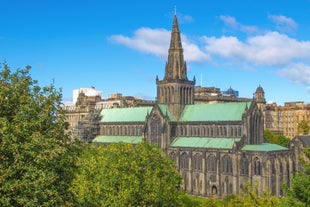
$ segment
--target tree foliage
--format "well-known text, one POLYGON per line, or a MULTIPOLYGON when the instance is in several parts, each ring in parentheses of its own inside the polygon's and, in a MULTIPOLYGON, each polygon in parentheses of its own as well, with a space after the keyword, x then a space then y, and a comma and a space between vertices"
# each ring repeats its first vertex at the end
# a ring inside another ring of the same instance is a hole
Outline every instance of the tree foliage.
POLYGON ((302 121, 298 123, 298 129, 301 134, 302 132, 302 135, 308 135, 309 131, 310 131, 310 127, 307 121, 306 120, 302 120, 302 121))
POLYGON ((310 156, 310 148, 304 149, 305 159, 301 159, 302 165, 302 170, 299 171, 292 180, 292 187, 287 189, 287 195, 288 193, 287 202, 287 206, 293 206, 304 207, 309 206, 310 202, 310 166, 309 162, 310 156))
POLYGON ((206 198, 205 202, 200 206, 205 207, 257 207, 280 207, 284 204, 282 204, 282 200, 275 196, 271 196, 271 195, 267 188, 265 191, 261 192, 260 191, 260 195, 257 194, 258 190, 257 186, 253 186, 249 184, 248 183, 245 190, 243 191, 238 195, 231 195, 227 196, 224 200, 216 200, 213 198, 206 198))
POLYGON ((290 141, 290 139, 281 134, 275 134, 268 129, 267 128, 264 132, 264 136, 265 140, 271 143, 280 145, 286 147, 287 147, 290 141))
POLYGON ((61 92, 55 89, 53 85, 45 87, 40 87, 37 81, 32 79, 30 75, 30 65, 23 69, 18 69, 13 73, 7 64, 3 63, 0 75, 0 206, 51 206, 70 205, 71 197, 68 189, 72 175, 71 169, 74 165, 78 145, 74 143, 70 142, 68 135, 64 133, 67 126, 64 116, 60 111, 56 117, 56 113, 61 103, 61 92))
POLYGON ((106 146, 100 146, 92 145, 86 150, 78 163, 78 170, 71 188, 80 205, 85 206, 174 206, 179 206, 182 192, 179 188, 181 181, 180 175, 176 172, 174 163, 157 147, 146 143, 139 144, 135 146, 131 144, 119 143, 106 146))
POLYGON ((245 191, 244 191, 239 195, 234 196, 232 199, 229 199, 227 207, 241 207, 245 206, 260 207, 279 207, 281 206, 281 202, 279 198, 275 196, 271 196, 271 195, 267 188, 266 190, 262 192, 261 191, 259 196, 257 193, 257 188, 256 186, 252 186, 248 184, 246 187, 245 191))

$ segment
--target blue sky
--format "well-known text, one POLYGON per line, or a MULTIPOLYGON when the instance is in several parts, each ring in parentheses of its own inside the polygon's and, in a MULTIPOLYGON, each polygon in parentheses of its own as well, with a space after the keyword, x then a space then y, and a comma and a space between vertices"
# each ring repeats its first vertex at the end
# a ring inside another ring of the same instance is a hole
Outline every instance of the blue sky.
POLYGON ((62 89, 65 102, 72 100, 72 90, 80 88, 93 86, 98 90, 102 90, 104 98, 113 93, 154 99, 156 95, 156 74, 161 80, 164 75, 164 67, 166 61, 175 6, 181 32, 185 59, 187 63, 189 80, 196 76, 196 84, 205 87, 215 86, 224 91, 230 87, 238 91, 241 97, 252 97, 259 84, 263 87, 267 101, 273 101, 282 106, 284 102, 297 101, 310 102, 310 0, 263 0, 257 1, 243 0, 152 0, 148 1, 134 0, 129 1, 113 0, 36 0, 0 0, 1 9, 0 16, 0 61, 5 60, 14 69, 32 65, 32 77, 38 80, 40 85, 49 85, 54 79, 56 87, 62 89))

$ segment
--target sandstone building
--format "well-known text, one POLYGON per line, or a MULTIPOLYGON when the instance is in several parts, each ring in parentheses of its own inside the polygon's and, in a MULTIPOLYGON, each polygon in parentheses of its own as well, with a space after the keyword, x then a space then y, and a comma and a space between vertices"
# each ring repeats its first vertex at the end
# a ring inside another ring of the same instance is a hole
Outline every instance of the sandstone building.
POLYGON ((275 133, 282 134, 288 138, 292 139, 296 136, 302 134, 298 128, 299 123, 304 120, 310 124, 310 104, 306 104, 303 102, 287 102, 282 106, 278 106, 276 103, 266 104, 263 108, 265 119, 265 128, 270 130, 275 133))
POLYGON ((174 16, 167 62, 165 66, 163 79, 156 77, 157 93, 157 100, 154 104, 137 107, 115 108, 102 108, 99 113, 97 125, 98 135, 92 142, 101 143, 126 142, 135 144, 144 141, 159 145, 175 162, 178 170, 183 178, 183 187, 189 194, 222 198, 230 194, 238 194, 249 183, 258 186, 260 192, 267 188, 275 195, 282 196, 281 184, 285 183, 290 186, 290 179, 296 171, 296 159, 294 150, 277 145, 264 142, 263 134, 264 126, 263 113, 260 106, 264 101, 264 94, 262 88, 258 88, 253 99, 224 102, 195 103, 195 79, 189 80, 187 76, 187 67, 183 55, 183 51, 177 17, 174 16))

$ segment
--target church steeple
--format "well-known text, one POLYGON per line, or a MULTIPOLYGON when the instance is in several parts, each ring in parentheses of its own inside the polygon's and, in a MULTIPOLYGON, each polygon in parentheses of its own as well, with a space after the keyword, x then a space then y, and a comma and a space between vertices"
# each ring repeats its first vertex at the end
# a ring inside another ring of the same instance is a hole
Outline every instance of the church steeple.
POLYGON ((184 61, 183 51, 180 32, 176 15, 174 15, 174 17, 172 29, 171 34, 170 47, 168 53, 168 61, 166 64, 165 75, 164 80, 187 80, 187 72, 186 64, 184 61))
POLYGON ((178 120, 186 104, 194 104, 194 92, 195 78, 193 81, 189 81, 187 77, 187 70, 186 63, 184 60, 183 51, 180 32, 176 15, 174 15, 173 25, 172 27, 170 45, 168 52, 168 60, 165 67, 165 75, 162 81, 156 78, 157 88, 157 103, 162 104, 168 105, 170 111, 173 115, 176 121, 178 120))

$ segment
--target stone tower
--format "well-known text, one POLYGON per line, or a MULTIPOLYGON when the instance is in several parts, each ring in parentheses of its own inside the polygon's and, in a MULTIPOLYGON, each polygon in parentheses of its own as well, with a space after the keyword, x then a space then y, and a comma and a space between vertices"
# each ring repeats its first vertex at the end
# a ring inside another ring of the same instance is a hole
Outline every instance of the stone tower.
POLYGON ((193 81, 189 81, 187 77, 187 70, 186 63, 184 60, 183 51, 178 23, 176 15, 174 17, 171 35, 170 46, 168 53, 168 61, 165 67, 165 75, 163 80, 159 80, 158 77, 156 78, 157 90, 157 104, 167 104, 176 121, 178 120, 183 110, 185 105, 194 103, 194 93, 195 77, 193 81))
POLYGON ((265 93, 262 87, 259 85, 256 90, 254 95, 254 99, 257 104, 259 109, 263 111, 266 111, 264 110, 266 102, 265 96, 265 93))
POLYGON ((260 104, 264 104, 266 103, 265 94, 265 93, 262 87, 261 88, 260 84, 256 90, 255 95, 255 101, 260 104))

